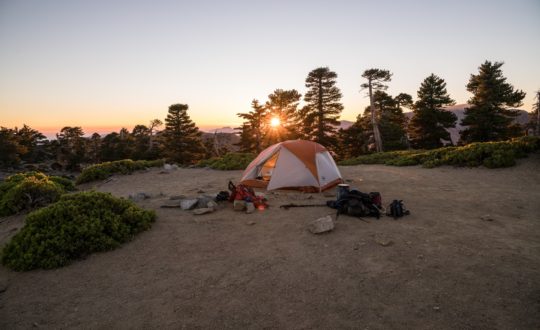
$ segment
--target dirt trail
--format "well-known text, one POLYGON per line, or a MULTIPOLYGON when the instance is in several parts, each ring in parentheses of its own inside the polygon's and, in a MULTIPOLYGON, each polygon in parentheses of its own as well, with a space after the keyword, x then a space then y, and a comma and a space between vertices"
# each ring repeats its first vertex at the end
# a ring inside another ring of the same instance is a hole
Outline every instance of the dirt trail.
MULTIPOLYGON (((152 229, 115 251, 97 254, 58 270, 15 273, 0 266, 0 329, 42 328, 253 328, 466 329, 540 329, 540 155, 534 155, 512 168, 495 170, 442 167, 429 170, 418 167, 358 166, 341 168, 343 176, 360 191, 380 191, 386 204, 393 199, 402 199, 413 214, 397 221, 387 218, 365 222, 345 216, 339 218, 335 232, 317 236, 305 230, 309 221, 334 212, 327 208, 279 209, 279 205, 289 203, 323 203, 331 197, 293 192, 267 193, 271 209, 251 215, 235 212, 229 204, 214 213, 196 217, 183 210, 158 208, 171 195, 196 195, 199 189, 212 194, 225 189, 229 179, 237 180, 242 172, 223 172, 205 169, 182 169, 163 175, 156 169, 85 186, 125 197, 131 193, 143 191, 157 196, 138 204, 157 210, 158 218, 152 229)), ((5 218, 0 225, 0 246, 22 225, 22 216, 5 218)))

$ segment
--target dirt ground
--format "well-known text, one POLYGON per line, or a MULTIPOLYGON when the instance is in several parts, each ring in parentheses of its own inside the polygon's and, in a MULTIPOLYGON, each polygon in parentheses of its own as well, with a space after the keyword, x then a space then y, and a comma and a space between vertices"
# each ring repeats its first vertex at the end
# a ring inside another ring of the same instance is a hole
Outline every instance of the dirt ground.
MULTIPOLYGON (((311 220, 335 212, 325 207, 283 210, 278 206, 286 203, 319 204, 333 198, 324 195, 281 191, 267 194, 271 208, 253 214, 235 213, 229 203, 214 213, 200 216, 178 209, 159 208, 172 195, 196 196, 199 189, 211 194, 226 189, 228 180, 238 181, 241 171, 223 172, 206 169, 182 169, 163 175, 156 169, 85 186, 125 197, 134 192, 147 192, 155 197, 139 202, 142 207, 155 209, 158 217, 152 228, 117 250, 96 254, 61 269, 17 273, 0 266, 0 329, 52 328, 153 328, 196 329, 200 328, 373 329, 540 329, 540 155, 534 155, 511 168, 494 170, 444 167, 431 169, 417 167, 359 166, 341 168, 344 178, 361 191, 380 191, 385 204, 401 198, 413 214, 396 221, 388 217, 367 222, 340 215, 335 231, 315 236, 305 229, 311 220)), ((22 226, 22 216, 0 219, 0 247, 22 226)))

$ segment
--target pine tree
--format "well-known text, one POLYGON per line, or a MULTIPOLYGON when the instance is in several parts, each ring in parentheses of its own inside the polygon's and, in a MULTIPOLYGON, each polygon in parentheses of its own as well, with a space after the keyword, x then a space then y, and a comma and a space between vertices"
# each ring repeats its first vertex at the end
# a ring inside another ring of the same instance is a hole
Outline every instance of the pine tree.
POLYGON ((254 99, 251 104, 253 110, 247 113, 238 113, 237 116, 244 119, 244 121, 241 127, 236 129, 240 131, 240 142, 237 144, 243 152, 252 152, 259 153, 265 146, 264 141, 266 136, 267 126, 267 109, 260 104, 258 100, 254 99))
POLYGON ((513 120, 518 116, 519 112, 508 107, 519 107, 526 93, 520 90, 515 90, 511 84, 507 83, 501 69, 503 62, 498 62, 492 63, 486 60, 479 68, 479 73, 471 76, 466 89, 474 95, 468 101, 471 106, 465 109, 465 116, 461 123, 464 126, 469 126, 465 130, 461 132, 461 141, 465 143, 505 140, 512 137, 519 135, 521 130, 517 124, 513 124, 513 120))
POLYGON ((338 117, 343 109, 343 105, 340 102, 342 95, 338 87, 335 86, 337 75, 335 72, 330 71, 328 67, 320 67, 310 72, 306 78, 305 85, 308 89, 303 99, 307 103, 300 113, 304 123, 304 127, 303 131, 307 137, 327 147, 332 147, 335 143, 335 139, 334 135, 336 131, 335 126, 339 125, 338 117))
POLYGON ((457 119, 456 115, 451 112, 441 109, 445 106, 456 104, 447 92, 445 80, 434 74, 430 74, 421 84, 417 93, 418 99, 414 106, 413 115, 408 126, 408 132, 413 148, 430 149, 444 146, 441 140, 451 141, 450 134, 446 129, 455 126, 457 119))
POLYGON ((168 114, 165 120, 165 128, 163 132, 163 153, 168 160, 176 162, 180 164, 190 164, 202 158, 204 154, 204 147, 202 143, 200 131, 192 121, 187 113, 188 108, 188 104, 174 104, 169 107, 168 114))
POLYGON ((272 144, 283 141, 297 138, 298 136, 297 130, 299 122, 298 113, 298 105, 302 95, 297 91, 295 89, 289 90, 276 89, 273 93, 268 95, 268 100, 265 105, 267 112, 267 116, 269 120, 275 118, 279 119, 280 123, 277 127, 270 127, 267 135, 268 139, 268 144, 272 144))
POLYGON ((373 118, 372 113, 372 105, 366 107, 363 114, 357 120, 358 124, 363 128, 366 135, 365 139, 368 144, 368 149, 374 149, 377 151, 375 136, 373 133, 373 119, 377 124, 381 137, 383 150, 399 150, 407 148, 407 140, 405 132, 405 128, 407 123, 407 119, 401 107, 401 102, 405 104, 409 104, 409 100, 413 101, 409 94, 400 93, 398 97, 394 98, 383 91, 377 90, 373 95, 373 108, 377 112, 373 118))
POLYGON ((68 127, 70 126, 61 128, 60 133, 56 134, 58 146, 57 155, 59 162, 64 164, 68 170, 78 170, 81 163, 86 160, 86 142, 84 138, 84 133, 81 127, 68 127))
POLYGON ((370 98, 370 109, 372 129, 374 141, 375 141, 376 151, 379 152, 383 151, 383 144, 377 121, 377 112, 374 105, 374 92, 378 90, 384 91, 388 88, 383 82, 390 82, 392 74, 388 70, 384 70, 372 68, 365 71, 361 76, 369 81, 360 86, 364 89, 368 88, 368 94, 370 98))
POLYGON ((43 160, 46 156, 44 151, 40 150, 47 138, 40 132, 24 124, 22 128, 20 129, 15 128, 15 130, 18 142, 21 146, 25 147, 27 152, 21 155, 21 159, 25 161, 36 162, 43 160))
POLYGON ((0 127, 0 165, 5 166, 11 166, 19 164, 21 155, 23 155, 28 152, 27 148, 19 144, 17 136, 15 130, 4 127, 0 127))

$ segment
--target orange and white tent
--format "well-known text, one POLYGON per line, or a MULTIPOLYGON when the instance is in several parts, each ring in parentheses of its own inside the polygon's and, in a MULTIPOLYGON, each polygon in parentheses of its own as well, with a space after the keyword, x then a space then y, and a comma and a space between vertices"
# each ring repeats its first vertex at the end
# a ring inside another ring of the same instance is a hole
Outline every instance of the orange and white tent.
POLYGON ((266 188, 267 190, 282 189, 296 189, 308 191, 322 191, 333 187, 342 182, 342 177, 331 155, 325 147, 315 142, 302 140, 290 140, 272 145, 264 150, 248 165, 243 174, 241 181, 242 184, 253 187, 266 188))

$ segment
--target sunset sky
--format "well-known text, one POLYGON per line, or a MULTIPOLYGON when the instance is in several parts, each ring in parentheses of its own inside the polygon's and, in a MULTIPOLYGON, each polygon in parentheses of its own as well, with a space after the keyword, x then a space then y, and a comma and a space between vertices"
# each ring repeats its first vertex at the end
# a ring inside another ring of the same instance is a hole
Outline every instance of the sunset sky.
POLYGON ((165 119, 169 104, 186 103, 191 107, 188 113, 201 129, 240 125, 236 113, 249 111, 251 99, 258 98, 262 103, 275 88, 294 89, 305 94, 304 81, 309 71, 325 65, 338 74, 337 86, 342 90, 345 109, 341 118, 353 121, 369 102, 360 89, 362 71, 373 67, 387 69, 394 73, 388 92, 394 95, 403 91, 415 96, 421 81, 433 72, 446 80, 449 93, 459 103, 465 103, 470 96, 465 87, 470 76, 484 60, 504 61, 503 71, 509 82, 528 93, 522 109, 530 111, 535 91, 540 90, 540 0, 492 1, 208 1, 110 1, 0 0, 0 126, 11 127, 26 125, 52 133, 64 126, 82 126, 86 133, 105 132, 147 123, 154 118, 165 119))

